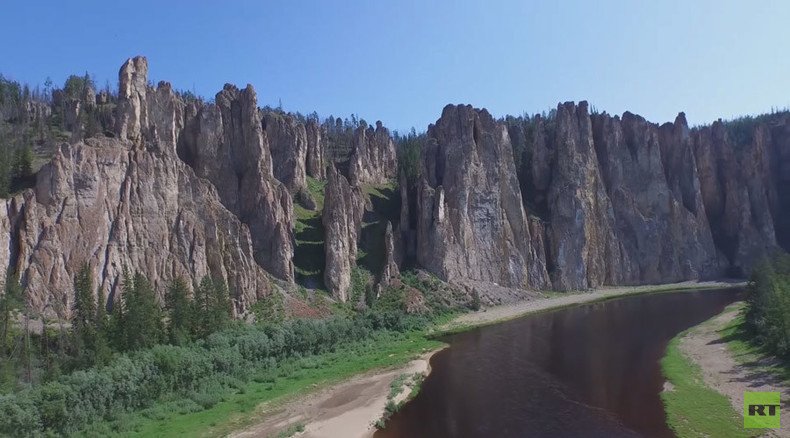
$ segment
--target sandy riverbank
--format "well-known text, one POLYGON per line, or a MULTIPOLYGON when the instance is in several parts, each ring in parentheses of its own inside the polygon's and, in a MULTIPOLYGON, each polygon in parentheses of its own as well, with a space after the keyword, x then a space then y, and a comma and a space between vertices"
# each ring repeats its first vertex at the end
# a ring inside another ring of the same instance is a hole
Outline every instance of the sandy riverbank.
POLYGON ((689 289, 735 287, 743 286, 747 283, 739 282, 706 281, 702 282, 689 281, 678 283, 655 285, 607 287, 578 293, 558 294, 551 296, 538 296, 532 299, 512 304, 490 307, 477 312, 463 314, 441 327, 439 331, 453 331, 500 322, 537 312, 627 295, 665 291, 689 289))
MULTIPOLYGON (((373 425, 383 414, 392 381, 401 374, 413 374, 419 372, 427 375, 430 371, 429 359, 437 351, 432 351, 398 369, 376 370, 356 376, 346 381, 290 401, 265 414, 258 423, 231 435, 235 437, 272 437, 296 424, 304 424, 304 431, 294 436, 315 438, 332 437, 370 437, 375 431, 373 425)), ((681 289, 730 287, 742 285, 741 283, 711 282, 683 282, 683 283, 626 287, 609 287, 580 293, 552 296, 537 294, 535 298, 517 303, 491 307, 472 313, 464 314, 441 327, 439 331, 455 331, 508 320, 536 312, 626 295, 681 289)))
MULTIPOLYGON (((436 350, 424 354, 406 365, 395 369, 380 370, 356 376, 349 380, 292 401, 265 416, 262 421, 241 431, 234 433, 231 437, 273 437, 290 426, 298 424, 304 424, 304 431, 294 435, 299 437, 322 438, 346 437, 351 438, 371 437, 375 431, 374 423, 382 417, 390 390, 390 383, 401 374, 413 375, 419 373, 426 375, 430 373, 430 357, 440 350, 436 350)), ((395 400, 402 400, 408 395, 409 387, 405 386, 395 400)))
MULTIPOLYGON (((680 351, 700 368, 705 384, 728 398, 735 411, 739 413, 743 413, 743 397, 745 391, 764 392, 781 392, 783 401, 790 399, 790 386, 774 375, 760 368, 761 363, 738 363, 727 348, 727 344, 719 331, 729 324, 738 314, 738 309, 730 307, 723 313, 709 321, 693 328, 680 340, 680 351)), ((786 405, 780 410, 782 429, 766 431, 767 436, 790 437, 790 412, 786 405)))

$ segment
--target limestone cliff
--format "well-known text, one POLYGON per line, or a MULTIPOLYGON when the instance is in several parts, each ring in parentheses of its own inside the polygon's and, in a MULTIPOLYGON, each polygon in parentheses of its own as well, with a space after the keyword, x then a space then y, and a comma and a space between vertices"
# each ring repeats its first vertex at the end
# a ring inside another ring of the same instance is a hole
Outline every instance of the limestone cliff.
POLYGON ((200 178, 173 154, 148 152, 135 149, 131 143, 112 139, 90 139, 85 143, 61 147, 51 161, 39 171, 35 188, 0 203, 0 245, 0 262, 17 271, 33 309, 52 315, 59 313, 68 317, 73 305, 73 277, 83 263, 90 264, 97 286, 113 300, 117 300, 124 270, 144 272, 161 294, 166 283, 178 276, 195 281, 208 274, 225 279, 233 292, 236 312, 241 312, 271 289, 266 274, 255 262, 249 229, 221 204, 215 188, 200 178))
MULTIPOLYGON (((308 147, 308 139, 306 126, 298 121, 292 116, 275 112, 265 112, 262 117, 264 129, 270 148, 273 164, 274 176, 281 182, 293 193, 306 186, 306 170, 308 147)), ((313 143, 321 140, 313 137, 313 143)))
POLYGON ((340 301, 347 301, 351 282, 351 269, 356 265, 358 236, 360 232, 365 205, 362 193, 359 187, 350 185, 346 178, 333 165, 329 165, 326 172, 327 180, 322 218, 325 240, 325 261, 324 282, 329 292, 340 301))
POLYGON ((609 285, 653 283, 747 274, 762 257, 790 245, 790 113, 782 112, 690 129, 683 114, 660 126, 628 112, 619 117, 589 111, 587 103, 565 102, 546 115, 495 120, 485 109, 449 104, 421 140, 409 166, 399 166, 396 141, 384 125, 330 118, 325 121, 259 108, 256 90, 226 85, 210 103, 177 91, 166 81, 150 87, 145 57, 128 59, 119 70, 119 96, 85 87, 79 96, 56 90, 51 103, 31 101, 7 114, 20 123, 46 122, 57 108, 72 136, 35 177, 35 186, 0 202, 0 283, 9 269, 18 273, 35 309, 48 312, 69 312, 73 274, 84 261, 91 265, 98 285, 116 300, 123 269, 144 271, 161 293, 166 282, 179 275, 193 282, 208 274, 228 280, 239 313, 272 288, 266 273, 291 283, 294 279, 294 197, 321 220, 324 257, 324 283, 336 300, 347 301, 358 245, 379 240, 376 270, 382 286, 395 278, 403 266, 422 268, 450 281, 470 284, 497 283, 503 287, 570 290, 609 285), (377 228, 362 229, 367 189, 397 180, 401 197, 377 228), (307 191, 308 177, 326 181, 325 198, 307 191))
POLYGON ((199 176, 206 178, 216 186, 223 204, 250 228, 255 257, 259 264, 276 277, 289 281, 293 281, 293 238, 292 234, 293 214, 292 200, 288 189, 274 178, 272 160, 257 105, 257 95, 251 85, 242 90, 228 84, 216 96, 214 104, 203 105, 196 109, 196 116, 187 123, 179 148, 181 154, 199 176))
POLYGON ((349 179, 352 184, 376 184, 385 183, 397 177, 397 160, 394 142, 388 130, 378 121, 375 129, 371 127, 366 128, 361 126, 354 132, 352 152, 349 161, 349 179))
POLYGON ((467 106, 448 105, 436 124, 429 127, 428 139, 422 154, 423 165, 422 180, 418 189, 416 207, 417 263, 445 279, 453 280, 466 278, 494 282, 519 287, 539 287, 548 283, 545 270, 530 268, 541 264, 533 259, 530 250, 530 233, 516 175, 508 133, 504 126, 494 120, 488 112, 467 106))

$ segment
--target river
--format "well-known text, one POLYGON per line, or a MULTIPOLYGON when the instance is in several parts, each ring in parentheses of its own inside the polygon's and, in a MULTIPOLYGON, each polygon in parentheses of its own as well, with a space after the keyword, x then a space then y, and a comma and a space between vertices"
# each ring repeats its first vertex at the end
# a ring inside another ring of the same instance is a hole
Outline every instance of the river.
POLYGON ((714 316, 740 297, 740 290, 722 290, 688 291, 631 296, 532 315, 446 337, 450 347, 434 355, 431 361, 432 372, 424 381, 421 392, 389 420, 386 429, 376 432, 375 438, 406 437, 607 437, 630 436, 671 437, 660 397, 664 382, 659 363, 669 340, 682 331, 714 316))

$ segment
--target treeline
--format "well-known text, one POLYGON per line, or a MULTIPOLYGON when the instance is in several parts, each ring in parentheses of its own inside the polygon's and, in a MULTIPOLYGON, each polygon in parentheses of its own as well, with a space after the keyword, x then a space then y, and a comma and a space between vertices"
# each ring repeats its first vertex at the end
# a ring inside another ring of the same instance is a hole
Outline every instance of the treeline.
POLYGON ((97 103, 94 80, 87 73, 83 75, 70 75, 59 89, 48 78, 43 88, 38 86, 34 88, 6 78, 0 75, 0 198, 8 197, 12 193, 33 185, 36 153, 48 157, 58 142, 69 140, 76 134, 81 138, 92 136, 111 128, 113 102, 115 98, 106 85, 103 95, 105 100, 97 103))
POLYGON ((194 295, 190 300, 187 282, 177 278, 167 289, 162 307, 151 284, 143 274, 125 275, 122 285, 123 295, 111 308, 101 291, 94 288, 90 269, 87 265, 82 267, 75 277, 73 294, 74 300, 70 324, 66 321, 63 309, 54 309, 58 316, 56 322, 36 314, 27 306, 17 279, 9 275, 5 292, 0 298, 0 326, 2 330, 0 341, 0 390, 8 391, 54 380, 63 374, 109 363, 118 354, 145 349, 163 343, 182 345, 205 337, 228 326, 232 319, 232 310, 228 290, 224 281, 206 277, 194 289, 194 295), (31 322, 40 324, 41 328, 38 332, 31 328, 31 322))
MULTIPOLYGON (((101 342, 102 332, 128 352, 113 354, 106 364, 63 375, 57 379, 12 393, 0 396, 0 435, 27 436, 107 432, 102 427, 127 413, 139 411, 163 399, 189 401, 192 410, 206 409, 217 403, 228 390, 242 391, 250 379, 268 381, 290 364, 358 342, 369 342, 423 327, 430 321, 426 315, 409 315, 391 306, 377 306, 358 314, 319 320, 292 320, 274 324, 262 322, 256 324, 230 323, 228 309, 219 292, 225 287, 219 282, 205 279, 196 291, 196 297, 191 300, 185 297, 186 288, 176 282, 169 289, 164 315, 156 310, 150 285, 140 275, 127 280, 121 312, 112 311, 106 322, 102 322, 101 303, 93 312, 89 303, 75 314, 74 334, 84 351, 99 356, 101 342)), ((80 295, 89 284, 82 272, 75 283, 80 295)))
POLYGON ((790 359, 790 255, 782 254, 774 257, 757 266, 754 270, 747 291, 747 309, 745 317, 747 330, 756 342, 765 347, 768 351, 786 361, 790 359))

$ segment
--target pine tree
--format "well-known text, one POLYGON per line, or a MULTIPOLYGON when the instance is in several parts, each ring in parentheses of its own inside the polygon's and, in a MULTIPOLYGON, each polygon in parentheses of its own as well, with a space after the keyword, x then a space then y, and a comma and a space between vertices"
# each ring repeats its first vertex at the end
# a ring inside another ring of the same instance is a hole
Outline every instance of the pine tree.
POLYGON ((11 154, 7 146, 3 144, 0 144, 0 198, 7 198, 10 192, 10 186, 13 170, 11 165, 12 163, 11 154))
POLYGON ((126 349, 133 350, 150 347, 160 342, 164 337, 164 329, 161 309, 156 299, 155 291, 149 281, 141 273, 136 273, 130 283, 124 284, 123 306, 122 331, 126 349))
POLYGON ((214 332, 222 329, 226 327, 232 315, 232 310, 227 287, 224 281, 220 279, 215 279, 206 275, 195 289, 195 297, 193 303, 193 313, 192 317, 195 329, 194 332, 195 337, 205 337, 214 332))
POLYGON ((168 339, 170 343, 177 345, 183 344, 189 340, 190 336, 190 325, 192 321, 192 307, 189 301, 187 283, 181 278, 176 278, 169 286, 165 298, 165 306, 168 316, 169 321, 168 326, 168 339))
POLYGON ((0 330, 3 330, 0 334, 0 355, 5 357, 7 352, 10 352, 9 341, 9 337, 11 329, 11 323, 14 316, 14 312, 20 309, 23 300, 21 287, 17 276, 9 269, 6 279, 5 289, 4 293, 0 298, 0 330))
POLYGON ((74 315, 72 323, 76 337, 75 342, 78 362, 83 366, 90 366, 94 364, 96 360, 96 339, 97 335, 95 326, 96 304, 94 300, 93 293, 92 277, 89 265, 87 263, 82 265, 74 280, 74 315))
POLYGON ((96 353, 95 355, 97 364, 104 364, 108 362, 111 356, 111 352, 108 342, 109 338, 107 310, 106 311, 107 305, 104 292, 100 289, 98 292, 98 301, 96 309, 95 320, 94 324, 96 331, 96 353))
POLYGON ((18 178, 27 178, 33 175, 32 165, 33 167, 33 156, 32 149, 28 146, 16 149, 15 156, 15 176, 18 178))
POLYGON ((232 316, 232 309, 228 289, 224 280, 215 277, 212 281, 212 296, 213 294, 211 313, 212 313, 213 331, 217 331, 226 328, 232 316))

